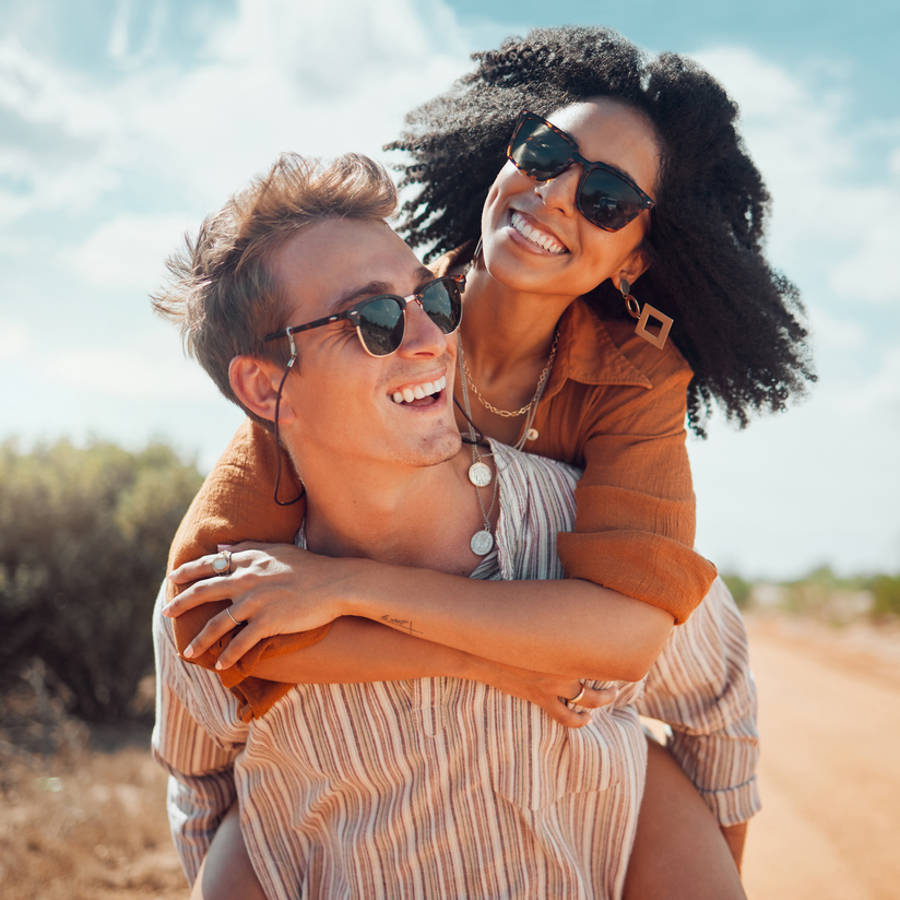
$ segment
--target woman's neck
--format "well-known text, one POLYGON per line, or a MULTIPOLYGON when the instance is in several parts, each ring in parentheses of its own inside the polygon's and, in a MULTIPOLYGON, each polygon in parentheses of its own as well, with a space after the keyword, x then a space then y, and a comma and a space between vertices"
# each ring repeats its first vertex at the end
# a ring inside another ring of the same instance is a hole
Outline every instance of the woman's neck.
POLYGON ((505 373, 518 372, 526 373, 535 367, 539 370, 547 359, 559 319, 574 298, 522 293, 511 289, 492 278, 482 265, 473 267, 468 277, 465 295, 465 312, 461 328, 462 340, 470 370, 486 383, 505 378, 505 373))

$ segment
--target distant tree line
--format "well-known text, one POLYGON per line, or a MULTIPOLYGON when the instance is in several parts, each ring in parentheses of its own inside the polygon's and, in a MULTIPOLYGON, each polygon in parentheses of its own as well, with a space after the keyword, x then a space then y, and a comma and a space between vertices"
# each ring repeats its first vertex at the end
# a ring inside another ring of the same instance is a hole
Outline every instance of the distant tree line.
MULTIPOLYGON (((845 620, 864 614, 875 620, 900 616, 900 575, 879 574, 875 575, 844 577, 837 575, 827 566, 821 566, 800 579, 775 584, 766 584, 766 588, 776 587, 777 608, 786 612, 807 615, 818 615, 838 621, 845 620)), ((739 607, 745 610, 759 606, 759 584, 737 575, 722 575, 739 607)), ((772 597, 772 590, 765 590, 766 598, 772 597)))
POLYGON ((65 440, 23 451, 14 440, 0 444, 0 675, 7 680, 40 659, 48 675, 50 689, 64 697, 71 712, 93 723, 127 716, 139 681, 153 669, 150 616, 154 599, 165 572, 168 547, 179 521, 203 479, 195 466, 182 461, 170 447, 157 443, 135 453, 98 440, 80 449, 65 440))

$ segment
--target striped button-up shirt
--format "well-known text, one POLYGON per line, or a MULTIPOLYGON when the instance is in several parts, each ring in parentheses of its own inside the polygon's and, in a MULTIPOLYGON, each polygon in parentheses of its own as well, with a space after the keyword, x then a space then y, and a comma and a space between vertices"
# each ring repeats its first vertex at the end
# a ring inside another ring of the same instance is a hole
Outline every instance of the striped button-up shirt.
MULTIPOLYGON (((210 670, 185 663, 177 654, 170 621, 154 611, 158 677, 157 720, 153 738, 154 754, 170 772, 168 810, 176 845, 188 876, 192 880, 221 817, 237 796, 245 844, 268 897, 330 897, 618 897, 621 893, 641 799, 647 751, 637 712, 663 719, 673 727, 672 751, 724 825, 746 820, 758 809, 754 774, 756 762, 755 699, 742 623, 728 592, 719 581, 686 624, 676 628, 644 683, 620 685, 616 703, 597 711, 584 729, 565 729, 536 706, 476 682, 446 677, 372 683, 296 685, 264 716, 245 723, 238 717, 236 701, 210 670)), ((555 550, 555 535, 572 527, 576 470, 495 444, 501 505, 495 552, 472 575, 510 579, 555 579, 563 576, 555 550)))

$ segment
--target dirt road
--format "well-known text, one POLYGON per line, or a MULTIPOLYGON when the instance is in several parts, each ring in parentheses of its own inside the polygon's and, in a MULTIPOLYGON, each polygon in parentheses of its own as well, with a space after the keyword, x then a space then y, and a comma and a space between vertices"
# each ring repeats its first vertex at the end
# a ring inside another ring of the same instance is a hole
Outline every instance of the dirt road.
POLYGON ((750 900, 777 898, 829 900, 900 898, 900 639, 868 631, 838 633, 811 624, 750 620, 751 655, 760 695, 760 725, 764 748, 760 775, 764 809, 751 825, 745 859, 744 880, 750 900))
MULTIPOLYGON (((810 622, 754 618, 749 621, 751 652, 759 690, 763 747, 761 786, 764 808, 751 824, 745 860, 744 880, 750 900, 898 900, 900 894, 900 630, 856 628, 836 632, 810 622)), ((0 890, 5 900, 129 900, 140 897, 173 900, 187 895, 170 839, 163 809, 164 774, 150 758, 144 738, 138 745, 112 753, 82 753, 74 766, 10 757, 0 768, 0 807, 6 807, 0 826, 0 890)))

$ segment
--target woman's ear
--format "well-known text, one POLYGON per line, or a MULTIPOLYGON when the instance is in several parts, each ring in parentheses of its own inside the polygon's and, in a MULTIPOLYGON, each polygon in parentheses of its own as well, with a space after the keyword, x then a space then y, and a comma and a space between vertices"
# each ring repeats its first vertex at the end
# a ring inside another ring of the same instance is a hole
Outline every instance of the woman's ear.
MULTIPOLYGON (((286 370, 272 361, 249 356, 236 356, 231 361, 229 368, 229 380, 233 391, 240 402, 249 410, 261 418, 271 421, 275 420, 275 410, 278 392, 286 370)), ((279 419, 282 424, 289 422, 295 417, 290 403, 282 391, 279 413, 279 419)))
POLYGON ((650 262, 650 254, 641 243, 639 246, 634 249, 624 261, 618 272, 614 281, 614 286, 621 291, 622 280, 626 281, 629 285, 633 285, 642 274, 649 268, 650 262))

